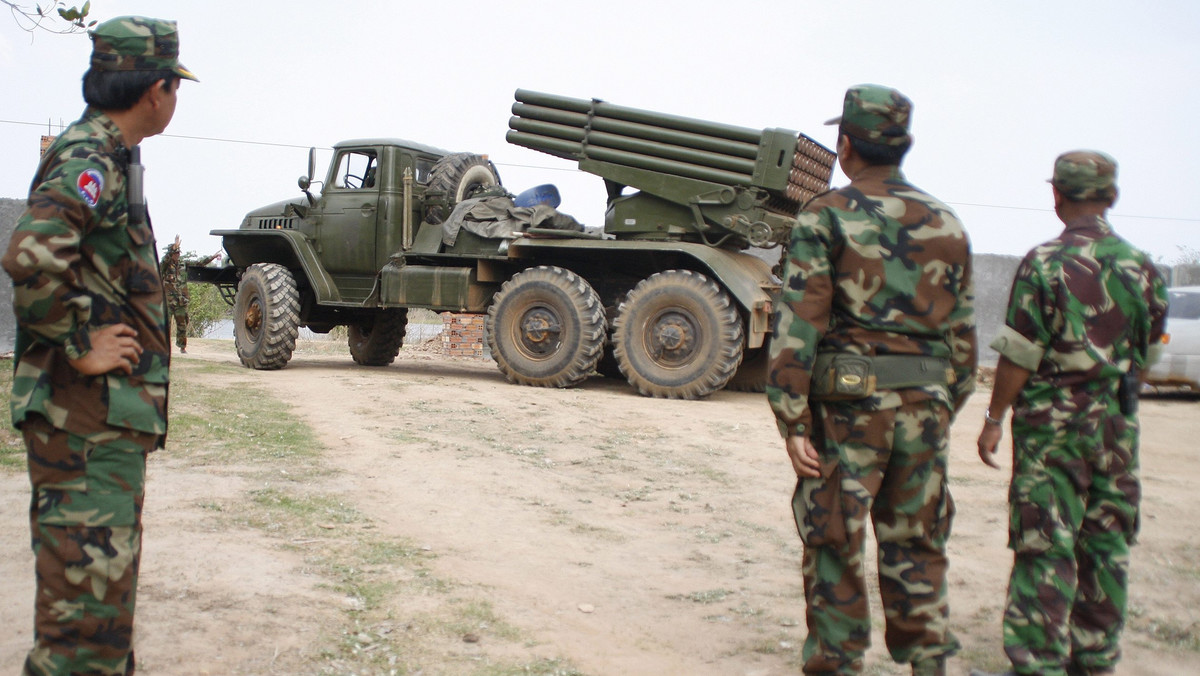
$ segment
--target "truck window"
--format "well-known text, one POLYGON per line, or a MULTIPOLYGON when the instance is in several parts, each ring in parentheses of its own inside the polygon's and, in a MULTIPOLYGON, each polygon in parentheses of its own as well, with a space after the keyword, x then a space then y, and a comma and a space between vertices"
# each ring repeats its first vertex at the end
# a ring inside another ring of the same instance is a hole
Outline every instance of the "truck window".
POLYGON ((417 157, 415 164, 415 181, 419 184, 423 185, 429 183, 432 168, 437 160, 423 157, 417 157))
POLYGON ((374 188, 376 183, 377 163, 374 151, 366 151, 357 150, 345 152, 340 156, 335 174, 333 178, 333 187, 340 189, 355 189, 374 188))

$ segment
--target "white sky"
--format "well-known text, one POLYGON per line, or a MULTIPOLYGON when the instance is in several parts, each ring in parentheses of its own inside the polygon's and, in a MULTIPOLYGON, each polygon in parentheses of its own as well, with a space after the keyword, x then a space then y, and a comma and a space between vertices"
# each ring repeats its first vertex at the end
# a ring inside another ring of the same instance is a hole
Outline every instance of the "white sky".
MULTIPOLYGON (((836 130, 821 123, 838 114, 846 87, 870 81, 898 88, 914 101, 914 147, 904 165, 910 180, 955 207, 968 228, 976 253, 1019 254, 1059 232, 1046 180, 1058 153, 1077 148, 1102 149, 1118 159, 1121 196, 1111 216, 1118 231, 1165 263, 1176 262, 1183 247, 1200 251, 1200 37, 1200 2, 1167 0, 1143 3, 1075 0, 990 2, 753 0, 639 0, 461 2, 93 0, 93 19, 140 14, 179 21, 182 62, 202 80, 182 85, 177 113, 166 135, 143 142, 148 198, 160 244, 182 234, 185 250, 212 252, 221 245, 209 230, 237 227, 247 210, 299 195, 295 179, 304 172, 308 145, 327 148, 339 140, 372 136, 399 137, 447 149, 490 154, 510 192, 555 182, 563 195, 562 209, 590 226, 602 224, 605 194, 601 178, 575 171, 573 163, 505 143, 514 90, 530 89, 754 128, 781 127, 799 130, 832 147, 836 130)), ((37 161, 39 135, 77 118, 84 108, 79 87, 91 47, 86 35, 28 34, 0 13, 0 197, 24 198, 37 161)), ((319 177, 330 155, 318 153, 319 177)))

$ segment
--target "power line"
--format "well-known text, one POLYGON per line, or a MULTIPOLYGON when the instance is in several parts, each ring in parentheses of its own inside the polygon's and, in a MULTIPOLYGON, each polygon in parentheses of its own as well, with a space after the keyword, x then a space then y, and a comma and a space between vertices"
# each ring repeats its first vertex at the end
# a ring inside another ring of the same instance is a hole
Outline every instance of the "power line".
MULTIPOLYGON (((211 137, 171 134, 160 134, 160 136, 171 138, 274 147, 306 149, 314 146, 211 137)), ((946 202, 952 206, 960 206, 995 209, 1030 211, 1046 213, 1052 213, 1053 209, 973 203, 946 202)), ((1113 214, 1116 218, 1121 218, 1183 222, 1200 222, 1200 218, 1183 218, 1121 214, 1113 214)), ((544 171, 573 172, 577 169, 571 168, 505 163, 496 162, 497 166, 539 170, 544 171)), ((0 124, 10 124, 28 126, 42 126, 42 123, 37 123, 8 120, 0 120, 0 124)), ((332 147, 318 146, 323 150, 332 150, 332 147)))
MULTIPOLYGON (((950 206, 964 206, 997 209, 1032 211, 1048 213, 1053 213, 1054 209, 1010 206, 987 204, 969 203, 947 202, 950 206)), ((1112 217, 1119 218, 1158 220, 1185 222, 1200 222, 1200 218, 1183 218, 1137 215, 1118 213, 1114 213, 1112 217)))

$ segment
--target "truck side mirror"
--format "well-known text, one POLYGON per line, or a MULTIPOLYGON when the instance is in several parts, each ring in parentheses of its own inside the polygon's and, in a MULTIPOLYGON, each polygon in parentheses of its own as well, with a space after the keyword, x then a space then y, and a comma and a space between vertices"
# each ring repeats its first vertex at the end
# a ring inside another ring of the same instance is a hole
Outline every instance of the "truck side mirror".
POLYGON ((310 205, 315 204, 315 200, 309 191, 312 183, 311 178, 315 170, 315 147, 310 147, 308 158, 307 173, 299 177, 298 182, 299 188, 303 191, 307 198, 310 205))

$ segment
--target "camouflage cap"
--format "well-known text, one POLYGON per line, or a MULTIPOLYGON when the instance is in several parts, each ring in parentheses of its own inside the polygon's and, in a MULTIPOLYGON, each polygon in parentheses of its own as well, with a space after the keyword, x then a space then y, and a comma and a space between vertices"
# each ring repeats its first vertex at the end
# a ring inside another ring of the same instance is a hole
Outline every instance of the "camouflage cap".
POLYGON ((1075 201, 1098 200, 1113 200, 1116 196, 1116 185, 1117 163, 1112 157, 1102 152, 1086 150, 1078 150, 1061 154, 1055 161, 1053 177, 1047 180, 1065 197, 1075 201))
POLYGON ((879 85, 863 84, 849 88, 845 94, 842 116, 826 121, 826 125, 839 124, 841 133, 866 141, 891 146, 901 146, 911 143, 912 138, 909 132, 912 102, 897 90, 879 85))
POLYGON ((97 70, 130 71, 170 70, 181 78, 198 81, 197 77, 178 62, 179 43, 176 22, 135 16, 124 16, 103 22, 90 32, 93 45, 91 66, 97 70))

